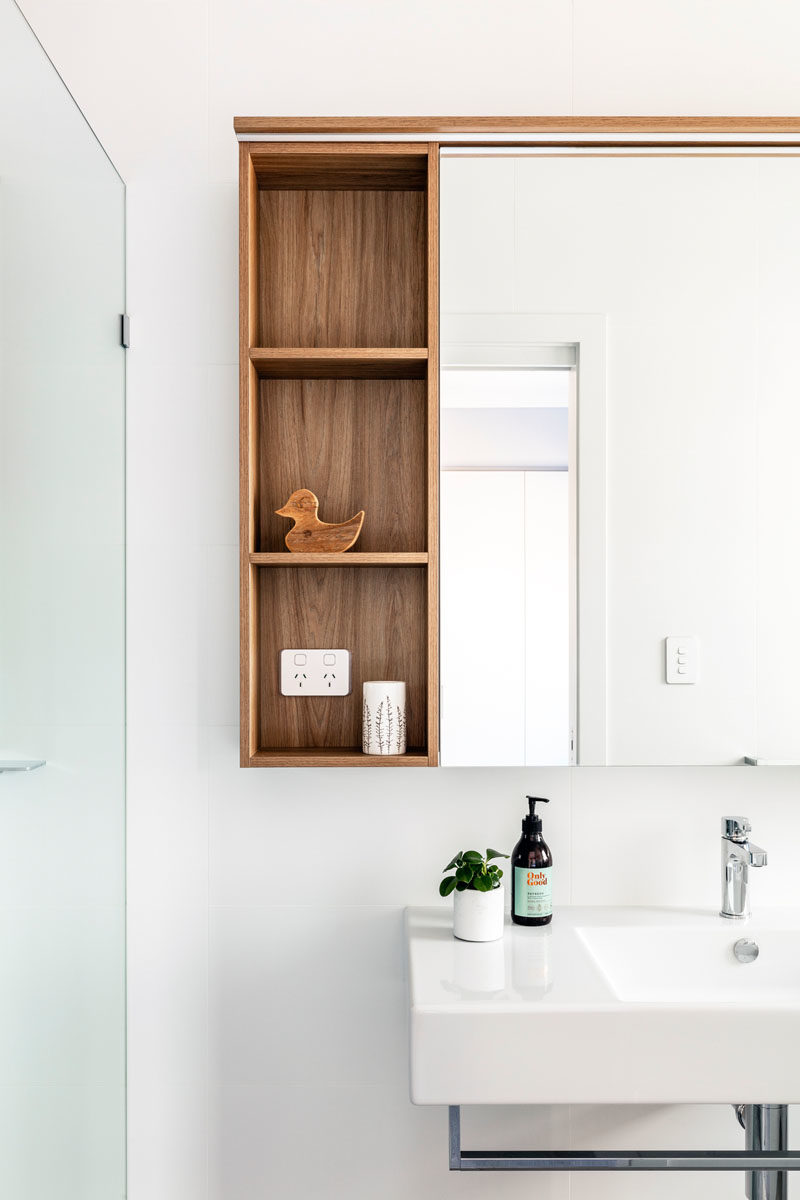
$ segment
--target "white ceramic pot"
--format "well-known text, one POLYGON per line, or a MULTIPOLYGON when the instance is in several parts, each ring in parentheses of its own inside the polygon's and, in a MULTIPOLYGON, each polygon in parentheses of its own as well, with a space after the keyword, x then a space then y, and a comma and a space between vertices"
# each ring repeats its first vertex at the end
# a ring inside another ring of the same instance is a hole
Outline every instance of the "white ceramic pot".
POLYGON ((476 942, 494 941, 502 937, 504 932, 504 889, 502 885, 488 892, 480 892, 469 889, 454 892, 454 936, 460 940, 476 942))
POLYGON ((383 755, 397 755, 406 753, 407 743, 406 684, 402 681, 366 681, 363 685, 363 713, 362 746, 364 754, 383 755))

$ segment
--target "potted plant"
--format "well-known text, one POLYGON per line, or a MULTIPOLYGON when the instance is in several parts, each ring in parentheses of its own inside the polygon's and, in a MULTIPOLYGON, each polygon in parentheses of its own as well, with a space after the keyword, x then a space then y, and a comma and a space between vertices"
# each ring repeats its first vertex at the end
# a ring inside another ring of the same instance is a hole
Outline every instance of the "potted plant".
POLYGON ((487 847, 485 855, 475 850, 461 851, 444 867, 444 872, 455 871, 443 879, 439 886, 440 895, 446 897, 454 892, 454 936, 461 940, 477 942, 497 940, 503 936, 504 920, 504 891, 502 882, 503 870, 491 860, 510 857, 506 854, 487 847))

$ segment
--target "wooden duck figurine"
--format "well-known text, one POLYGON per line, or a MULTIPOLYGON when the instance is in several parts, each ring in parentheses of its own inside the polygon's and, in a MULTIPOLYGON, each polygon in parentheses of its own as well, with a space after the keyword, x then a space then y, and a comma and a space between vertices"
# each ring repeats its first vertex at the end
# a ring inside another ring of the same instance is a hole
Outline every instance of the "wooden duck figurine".
POLYGON ((318 517, 319 502, 317 496, 307 488, 294 491, 282 508, 275 510, 277 515, 294 519, 294 526, 286 536, 285 542, 289 551, 297 553, 333 553, 344 552, 354 545, 361 531, 365 514, 363 510, 347 521, 339 524, 322 522, 318 517))

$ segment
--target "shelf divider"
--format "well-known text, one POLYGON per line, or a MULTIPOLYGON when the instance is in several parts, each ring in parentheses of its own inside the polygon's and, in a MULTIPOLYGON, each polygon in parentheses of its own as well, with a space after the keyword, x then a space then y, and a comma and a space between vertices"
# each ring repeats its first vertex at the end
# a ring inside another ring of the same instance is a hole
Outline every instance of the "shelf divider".
POLYGON ((258 566, 285 567, 356 566, 425 566, 428 562, 428 552, 358 552, 318 553, 294 553, 287 551, 277 552, 251 552, 249 557, 251 565, 258 566))
POLYGON ((258 748, 247 765, 256 766, 295 767, 299 766, 358 767, 386 766, 425 767, 430 765, 428 753, 423 749, 410 747, 405 755, 365 755, 360 748, 350 747, 289 748, 258 748))
POLYGON ((424 379, 427 373, 428 351, 426 347, 402 348, 368 347, 364 348, 266 347, 251 347, 249 353, 251 362, 260 378, 424 379))

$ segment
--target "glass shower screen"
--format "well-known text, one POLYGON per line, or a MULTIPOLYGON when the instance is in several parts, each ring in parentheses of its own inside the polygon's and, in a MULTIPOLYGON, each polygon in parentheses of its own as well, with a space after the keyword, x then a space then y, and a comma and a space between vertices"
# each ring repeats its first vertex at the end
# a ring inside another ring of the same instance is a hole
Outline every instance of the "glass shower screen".
POLYGON ((0 0, 0 1196, 22 1200, 107 1200, 125 1193, 124 542, 125 370, 119 319, 124 309, 124 185, 14 3, 0 0))

